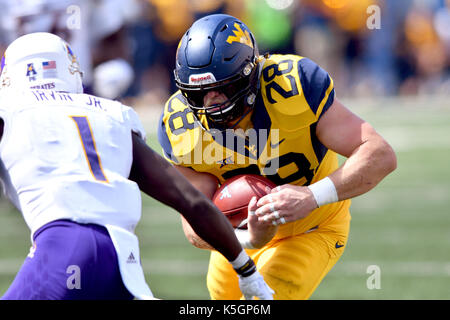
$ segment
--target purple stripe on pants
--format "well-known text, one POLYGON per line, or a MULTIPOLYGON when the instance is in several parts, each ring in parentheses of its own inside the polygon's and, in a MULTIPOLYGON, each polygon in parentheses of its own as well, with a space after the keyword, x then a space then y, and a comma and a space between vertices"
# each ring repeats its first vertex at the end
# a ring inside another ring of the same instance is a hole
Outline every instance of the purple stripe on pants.
POLYGON ((33 255, 27 257, 10 287, 2 298, 4 300, 69 300, 80 299, 84 300, 99 299, 104 300, 133 299, 133 297, 124 286, 120 273, 116 252, 107 230, 102 226, 91 224, 80 224, 66 220, 58 220, 41 227, 35 234, 34 238, 35 250, 33 255))

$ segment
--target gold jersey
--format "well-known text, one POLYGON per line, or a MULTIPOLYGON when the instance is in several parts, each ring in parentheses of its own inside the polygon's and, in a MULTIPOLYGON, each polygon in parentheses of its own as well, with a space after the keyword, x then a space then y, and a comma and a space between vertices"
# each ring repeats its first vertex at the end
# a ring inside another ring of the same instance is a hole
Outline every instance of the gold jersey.
MULTIPOLYGON (((219 131, 210 127, 206 117, 196 119, 180 91, 176 92, 165 105, 158 128, 158 137, 165 156, 171 163, 191 168, 199 172, 207 172, 216 176, 220 184, 237 174, 258 174, 266 177, 278 185, 289 184, 306 186, 324 178, 337 169, 338 161, 336 153, 326 148, 318 139, 315 132, 318 121, 333 103, 335 93, 332 80, 328 73, 310 59, 295 55, 270 55, 261 61, 259 90, 253 110, 241 120, 236 128, 219 131)), ((349 200, 319 207, 307 217, 287 224, 280 227, 275 239, 282 238, 302 233, 325 223, 341 212, 348 212, 349 200)))

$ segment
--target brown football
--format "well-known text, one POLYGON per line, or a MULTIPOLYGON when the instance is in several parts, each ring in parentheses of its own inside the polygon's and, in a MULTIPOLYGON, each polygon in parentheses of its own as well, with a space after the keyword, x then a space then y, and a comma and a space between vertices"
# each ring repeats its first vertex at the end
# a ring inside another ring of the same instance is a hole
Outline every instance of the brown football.
POLYGON ((266 194, 266 186, 270 187, 271 189, 277 187, 274 183, 268 179, 262 176, 251 174, 244 174, 236 176, 225 181, 215 193, 212 199, 214 203, 230 221, 234 228, 247 229, 246 221, 248 213, 248 205, 252 197, 255 196, 259 199, 266 194))

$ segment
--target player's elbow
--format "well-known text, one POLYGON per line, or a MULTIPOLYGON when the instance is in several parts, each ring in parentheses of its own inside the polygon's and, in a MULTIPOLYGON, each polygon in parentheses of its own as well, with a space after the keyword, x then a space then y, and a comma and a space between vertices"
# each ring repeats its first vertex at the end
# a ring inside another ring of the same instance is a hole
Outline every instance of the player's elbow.
POLYGON ((382 156, 382 166, 385 172, 385 176, 396 170, 397 166, 397 158, 395 152, 391 146, 385 141, 384 140, 384 145, 381 152, 382 156))
POLYGON ((382 179, 394 171, 397 167, 397 158, 395 153, 393 149, 384 139, 380 139, 376 147, 373 151, 371 155, 372 160, 371 162, 374 166, 375 171, 376 173, 373 177, 378 181, 382 179))
POLYGON ((204 247, 202 247, 197 235, 194 233, 185 233, 186 238, 190 244, 194 246, 195 247, 202 249, 204 247))
POLYGON ((203 239, 199 237, 195 231, 193 229, 187 220, 183 217, 182 220, 182 226, 184 234, 189 243, 195 247, 202 249, 211 249, 211 248, 203 239))

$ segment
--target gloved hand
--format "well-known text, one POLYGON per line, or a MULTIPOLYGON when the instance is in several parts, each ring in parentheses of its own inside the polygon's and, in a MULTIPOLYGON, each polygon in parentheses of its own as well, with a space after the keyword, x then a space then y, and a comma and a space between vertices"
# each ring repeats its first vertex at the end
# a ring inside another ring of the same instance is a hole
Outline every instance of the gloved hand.
POLYGON ((246 300, 250 300, 256 297, 262 300, 273 300, 273 296, 274 292, 267 284, 260 273, 255 269, 254 273, 250 275, 245 277, 246 276, 239 275, 239 285, 240 289, 244 296, 246 300))
POLYGON ((239 279, 239 285, 240 289, 244 296, 246 300, 250 300, 256 297, 262 300, 273 300, 273 296, 274 292, 266 283, 262 276, 257 270, 256 266, 254 262, 243 249, 236 259, 230 262, 238 275, 239 279))

